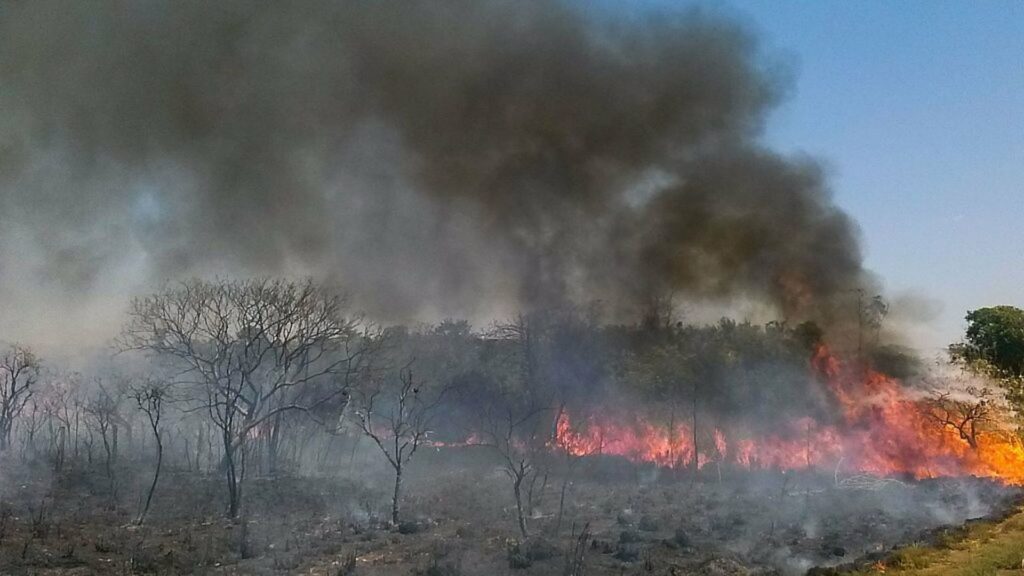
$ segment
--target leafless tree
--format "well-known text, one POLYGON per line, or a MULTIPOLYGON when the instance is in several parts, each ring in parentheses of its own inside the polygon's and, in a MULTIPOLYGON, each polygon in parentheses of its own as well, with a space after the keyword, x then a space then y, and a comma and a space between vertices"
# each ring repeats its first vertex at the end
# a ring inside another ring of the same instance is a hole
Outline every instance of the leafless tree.
POLYGON ((29 349, 16 345, 9 348, 0 358, 0 452, 6 451, 11 446, 11 432, 15 421, 20 415, 26 404, 32 396, 40 373, 40 361, 29 349))
POLYGON ((94 395, 85 406, 85 411, 91 421, 91 423, 99 433, 103 444, 105 457, 104 464, 104 469, 110 484, 111 501, 116 500, 117 486, 115 470, 119 449, 118 445, 120 426, 124 421, 120 414, 122 397, 119 390, 110 391, 101 381, 97 380, 97 389, 94 395))
POLYGON ((239 516, 244 459, 240 458, 247 438, 261 433, 278 414, 290 411, 310 411, 338 397, 348 389, 370 347, 366 343, 374 339, 370 328, 358 317, 347 316, 346 300, 309 280, 301 282, 259 279, 244 281, 213 281, 193 280, 173 285, 158 293, 132 301, 121 341, 122 348, 148 351, 173 360, 180 368, 177 378, 194 389, 193 401, 207 413, 220 432, 230 517, 239 516))
POLYGON ((36 443, 36 436, 43 425, 44 417, 44 412, 40 405, 36 399, 29 400, 22 412, 20 420, 21 442, 21 457, 22 461, 26 461, 30 455, 35 456, 37 450, 36 443))
POLYGON ((74 414, 76 409, 80 407, 78 398, 81 393, 81 379, 78 373, 59 373, 49 378, 42 399, 42 410, 48 435, 48 454, 56 471, 60 472, 65 464, 67 444, 73 429, 74 414))
POLYGON ((528 537, 527 518, 532 514, 531 503, 524 499, 525 491, 548 460, 548 444, 551 437, 555 403, 550 392, 543 385, 541 373, 541 321, 535 316, 519 316, 511 321, 497 326, 491 335, 495 349, 501 351, 494 355, 493 381, 488 390, 470 391, 463 395, 471 409, 474 432, 483 435, 481 445, 489 447, 500 457, 504 471, 511 481, 516 510, 518 528, 523 537, 528 537))
POLYGON ((444 387, 438 390, 427 390, 422 382, 416 384, 411 366, 407 366, 399 371, 397 383, 389 378, 378 378, 360 389, 355 396, 356 406, 355 412, 358 425, 362 432, 372 440, 383 454, 395 472, 391 519, 392 523, 397 526, 400 519, 401 490, 404 467, 429 436, 435 411, 450 388, 444 387))
POLYGON ((477 422, 475 428, 482 436, 481 446, 489 447, 500 457, 504 471, 511 481, 516 509, 518 527, 524 538, 528 536, 527 518, 530 514, 524 501, 524 486, 537 471, 536 460, 546 454, 546 424, 548 420, 546 413, 550 411, 548 404, 539 402, 534 398, 523 401, 508 394, 502 394, 475 404, 477 422))
POLYGON ((145 501, 136 523, 140 525, 144 522, 149 510, 160 476, 163 459, 163 441, 160 426, 165 404, 168 399, 169 385, 165 381, 154 379, 145 379, 142 383, 130 385, 129 390, 129 396, 135 403, 137 407, 146 417, 155 440, 156 454, 156 460, 153 478, 146 495, 145 501))
POLYGON ((936 392, 926 401, 927 409, 926 414, 939 425, 956 431, 961 439, 967 442, 972 449, 978 449, 978 436, 993 419, 995 411, 993 390, 986 388, 977 388, 972 386, 967 388, 964 394, 956 395, 948 391, 936 392))
POLYGON ((566 555, 565 567, 563 571, 563 576, 584 576, 586 571, 586 566, 585 561, 591 538, 590 522, 584 524, 580 533, 576 536, 574 527, 573 539, 570 547, 566 555))

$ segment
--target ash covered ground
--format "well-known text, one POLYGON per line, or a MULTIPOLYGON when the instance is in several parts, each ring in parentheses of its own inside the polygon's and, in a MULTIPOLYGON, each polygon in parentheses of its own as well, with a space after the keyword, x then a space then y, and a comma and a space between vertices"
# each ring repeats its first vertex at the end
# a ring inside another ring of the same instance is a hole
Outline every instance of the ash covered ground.
POLYGON ((814 566, 832 566, 879 557, 896 545, 928 539, 935 529, 1010 510, 1022 491, 983 479, 954 478, 914 481, 818 472, 761 472, 705 466, 696 477, 689 471, 661 469, 609 457, 589 457, 580 462, 567 486, 561 527, 557 513, 563 483, 557 476, 539 477, 533 487, 528 539, 518 535, 514 502, 501 468, 475 447, 427 451, 409 474, 404 522, 389 528, 389 487, 382 464, 360 450, 348 453, 355 474, 327 477, 253 477, 246 487, 249 503, 241 521, 224 520, 222 480, 218 474, 202 475, 180 469, 168 472, 164 495, 156 501, 144 527, 133 524, 137 495, 146 475, 131 477, 127 469, 114 495, 102 470, 67 470, 58 475, 5 460, 0 509, 0 574, 268 574, 401 575, 573 574, 701 574, 705 575, 802 574, 814 566))

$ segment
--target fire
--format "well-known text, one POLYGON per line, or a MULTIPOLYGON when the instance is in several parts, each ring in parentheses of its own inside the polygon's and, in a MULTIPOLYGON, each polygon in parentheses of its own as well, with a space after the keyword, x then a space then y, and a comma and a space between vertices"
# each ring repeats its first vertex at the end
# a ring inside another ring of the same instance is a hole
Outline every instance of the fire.
POLYGON ((822 345, 812 360, 812 368, 825 382, 841 411, 837 422, 823 423, 807 416, 784 424, 778 434, 762 437, 744 437, 723 429, 699 432, 696 439, 689 423, 654 424, 639 416, 592 415, 575 423, 565 412, 558 417, 553 444, 556 448, 577 456, 598 454, 615 455, 637 462, 647 462, 666 467, 687 467, 696 462, 699 469, 710 462, 727 463, 747 469, 838 469, 881 476, 904 475, 919 479, 943 476, 970 475, 1000 479, 1008 483, 1024 484, 1024 446, 1013 432, 988 430, 977 436, 977 447, 971 447, 955 430, 939 425, 929 414, 923 400, 916 398, 897 380, 877 372, 844 365, 822 345))

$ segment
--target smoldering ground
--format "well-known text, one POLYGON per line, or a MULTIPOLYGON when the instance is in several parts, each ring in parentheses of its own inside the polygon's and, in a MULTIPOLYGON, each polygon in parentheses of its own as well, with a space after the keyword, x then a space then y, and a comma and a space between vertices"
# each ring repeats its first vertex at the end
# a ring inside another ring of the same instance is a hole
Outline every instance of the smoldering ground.
POLYGON ((768 304, 789 318, 835 319, 838 301, 872 282, 862 267, 856 227, 832 201, 821 169, 813 160, 788 158, 767 148, 759 137, 767 115, 789 87, 790 74, 741 26, 717 15, 695 11, 637 10, 628 15, 604 13, 583 2, 481 1, 377 3, 316 0, 284 4, 232 2, 44 2, 9 2, 0 11, 0 290, 19 313, 4 316, 4 329, 40 339, 116 330, 121 297, 166 279, 195 275, 310 274, 342 283, 368 312, 384 320, 453 316, 494 317, 517 309, 600 300, 616 316, 634 315, 668 292, 696 299, 748 299, 768 304))

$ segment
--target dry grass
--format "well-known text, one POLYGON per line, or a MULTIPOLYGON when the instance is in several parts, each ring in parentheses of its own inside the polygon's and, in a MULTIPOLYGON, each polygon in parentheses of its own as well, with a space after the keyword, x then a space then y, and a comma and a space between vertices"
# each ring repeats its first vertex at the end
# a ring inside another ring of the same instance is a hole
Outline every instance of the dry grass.
POLYGON ((912 576, 974 576, 1019 575, 1024 573, 1024 508, 1005 520, 997 522, 980 522, 969 525, 958 533, 943 539, 939 544, 929 547, 914 545, 903 548, 870 569, 857 573, 862 575, 877 574, 912 576))

